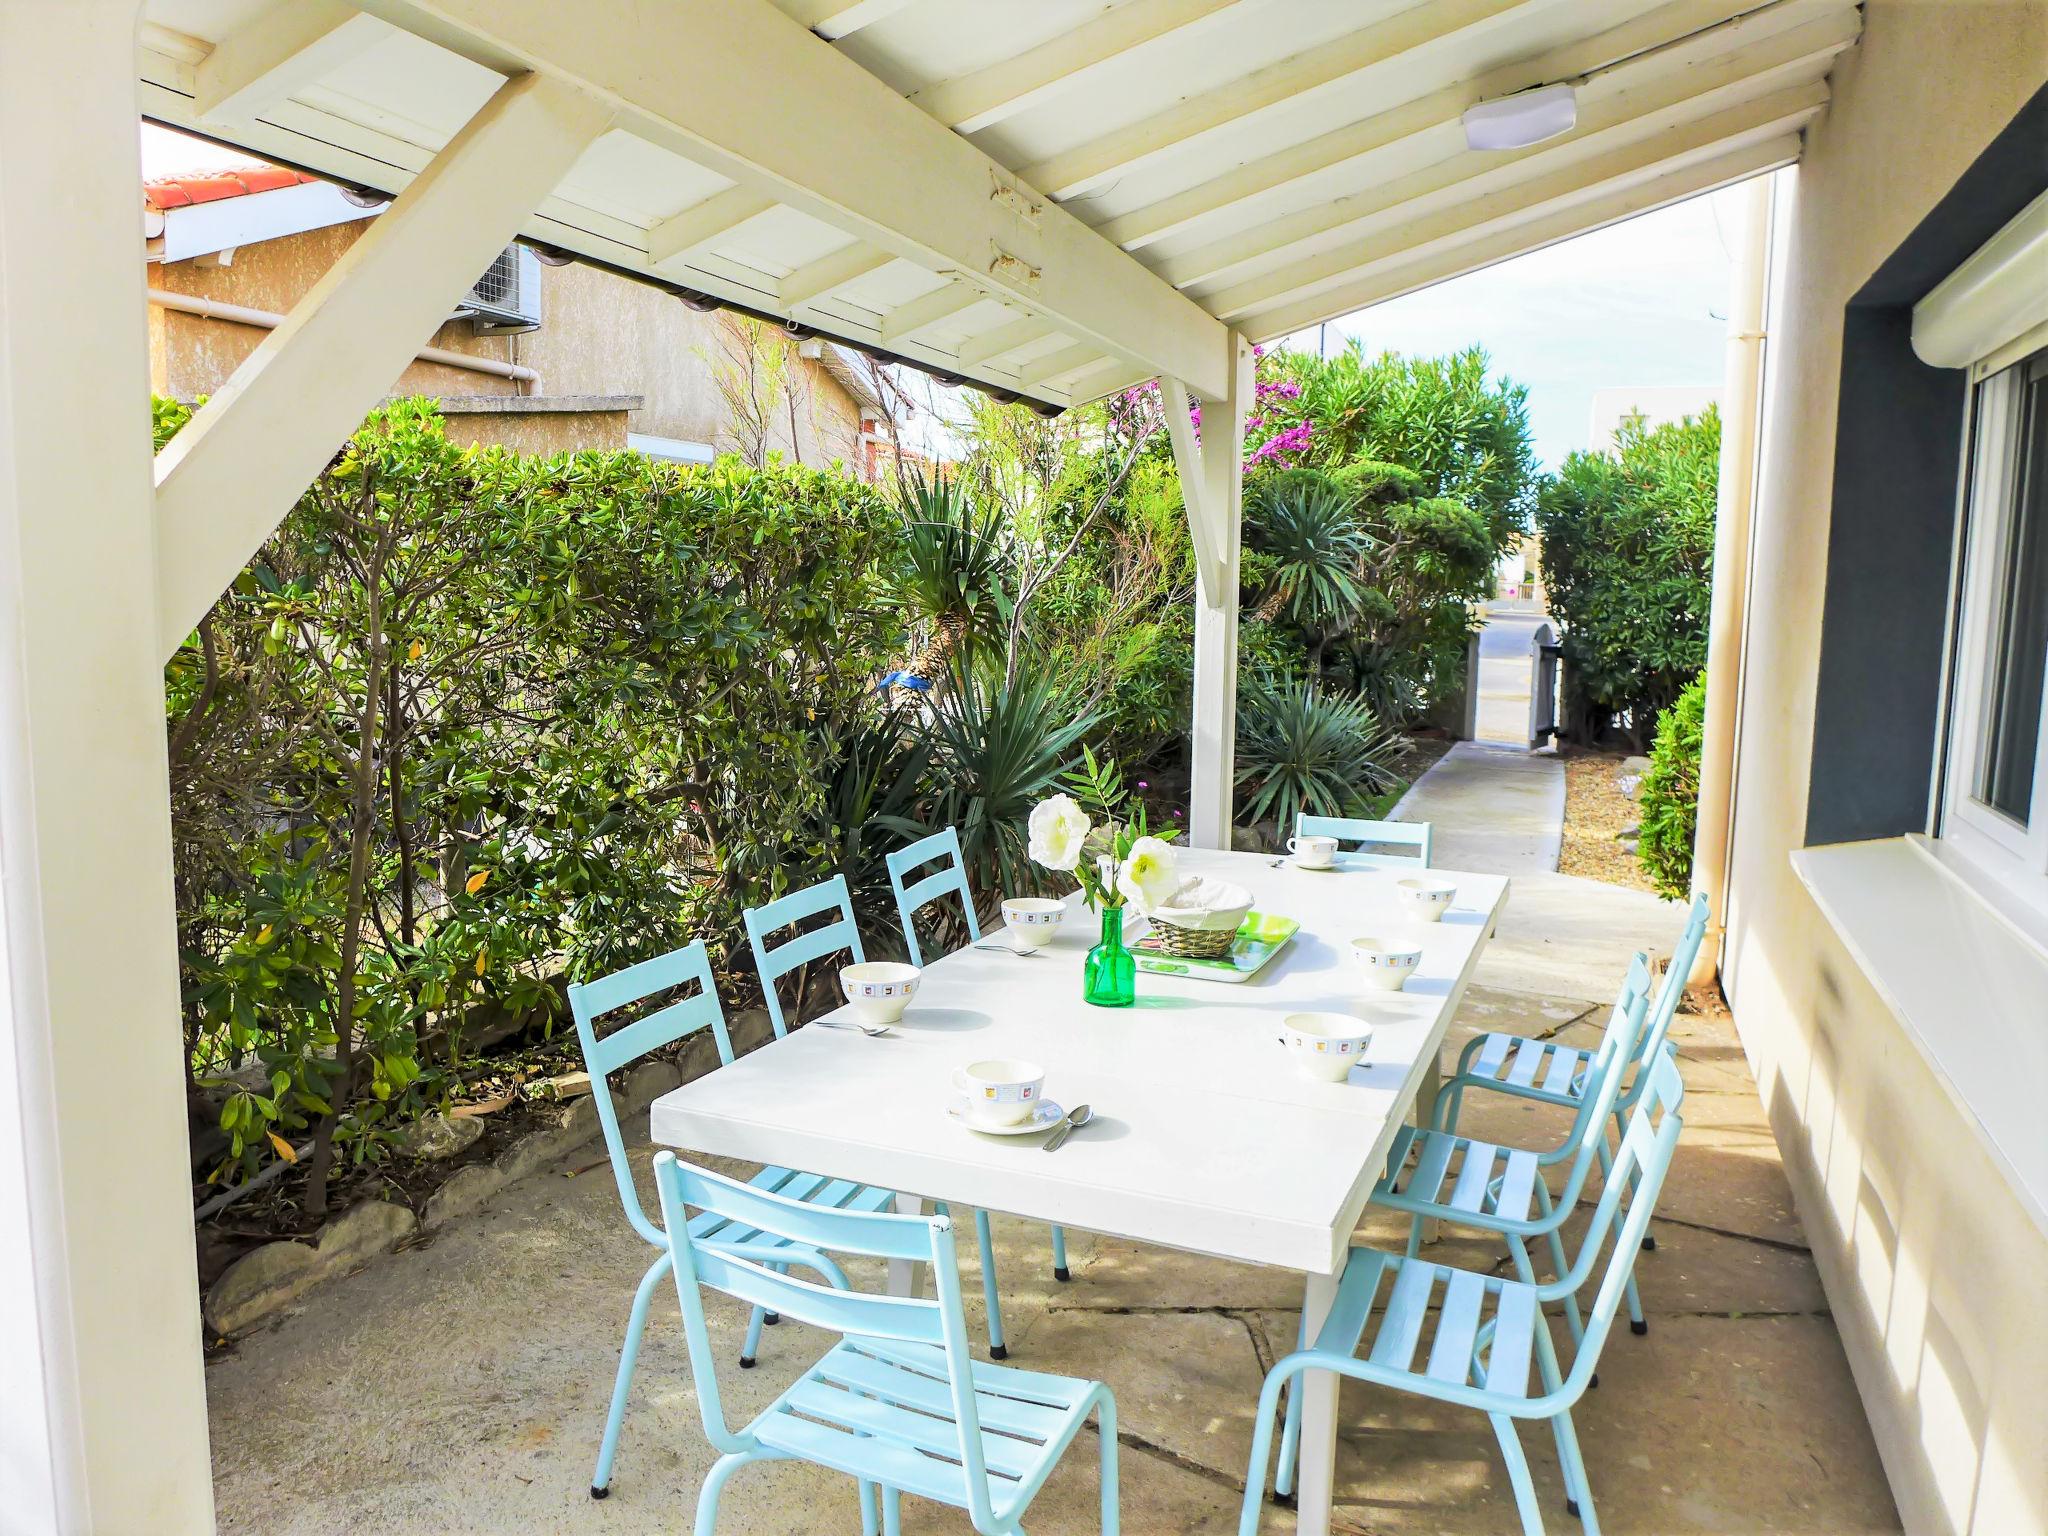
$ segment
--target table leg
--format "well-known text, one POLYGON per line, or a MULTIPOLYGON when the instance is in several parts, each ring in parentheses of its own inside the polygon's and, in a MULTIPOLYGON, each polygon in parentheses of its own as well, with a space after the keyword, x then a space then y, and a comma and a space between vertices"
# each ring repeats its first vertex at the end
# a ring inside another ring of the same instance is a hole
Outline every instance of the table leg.
MULTIPOLYGON (((1298 1378, 1293 1389, 1301 1394, 1302 1417, 1297 1484, 1296 1530, 1299 1536, 1328 1536, 1332 1514, 1338 1392, 1341 1378, 1327 1371, 1308 1371, 1298 1378)), ((1304 1297, 1305 1337, 1312 1340, 1320 1331, 1335 1297, 1339 1277, 1310 1274, 1306 1279, 1304 1297)))
MULTIPOLYGON (((887 1260, 887 1290, 889 1294, 899 1296, 920 1296, 923 1291, 923 1271, 928 1267, 909 1260, 887 1260)), ((899 1192, 894 1197, 894 1210, 900 1214, 921 1215, 925 1213, 924 1197, 899 1192)))
MULTIPOLYGON (((1425 1069, 1418 1095, 1412 1107, 1411 1117, 1417 1125, 1426 1126, 1442 1082, 1441 1069, 1441 1046, 1435 1051, 1431 1052, 1425 1064, 1425 1069)), ((1438 1240, 1440 1223, 1432 1217, 1423 1223, 1423 1242, 1432 1243, 1438 1240)))

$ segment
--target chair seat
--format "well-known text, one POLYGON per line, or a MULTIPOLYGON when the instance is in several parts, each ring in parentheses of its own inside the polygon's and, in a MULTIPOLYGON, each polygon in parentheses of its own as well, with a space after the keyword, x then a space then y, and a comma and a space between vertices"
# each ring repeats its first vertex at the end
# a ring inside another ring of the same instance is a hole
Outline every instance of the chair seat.
POLYGON ((1509 1033, 1489 1032, 1464 1069, 1465 1074, 1531 1097, 1546 1098, 1561 1104, 1577 1104, 1583 1097, 1594 1053, 1555 1042, 1541 1041, 1509 1033))
MULTIPOLYGON (((771 1449, 940 1502, 965 1507, 967 1500, 946 1355, 936 1347, 863 1338, 842 1340, 752 1422, 750 1433, 771 1449)), ((1087 1414, 1095 1383, 974 1361, 972 1367, 982 1457, 987 1470, 990 1504, 1000 1520, 1020 1495, 1030 1492, 1073 1438, 1087 1414)))
POLYGON ((1542 1314, 1535 1286, 1357 1246, 1352 1248, 1329 1315, 1312 1346, 1316 1352, 1365 1359, 1387 1370, 1405 1373, 1423 1383, 1476 1386, 1513 1398, 1529 1398, 1536 1327, 1542 1314), (1385 1295, 1369 1340, 1364 1337, 1376 1296, 1385 1295))
POLYGON ((1479 1141, 1449 1133, 1404 1126, 1397 1132, 1389 1157, 1388 1172, 1374 1188, 1373 1202, 1410 1208, 1419 1203, 1439 1209, 1453 1219, 1470 1217, 1485 1226, 1488 1218, 1513 1223, 1531 1222, 1540 1167, 1538 1154, 1479 1141))
MULTIPOLYGON (((769 1165, 748 1182, 751 1186, 811 1205, 864 1212, 891 1210, 895 1192, 769 1165)), ((804 1246, 707 1211, 692 1219, 689 1228, 691 1235, 712 1245, 765 1263, 774 1253, 804 1246)))

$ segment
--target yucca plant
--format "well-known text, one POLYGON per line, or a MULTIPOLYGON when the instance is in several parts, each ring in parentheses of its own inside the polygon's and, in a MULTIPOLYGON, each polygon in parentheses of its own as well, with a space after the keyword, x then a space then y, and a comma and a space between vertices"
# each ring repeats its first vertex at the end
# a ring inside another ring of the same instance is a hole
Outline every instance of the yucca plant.
POLYGON ((1396 738, 1358 698, 1325 693, 1308 683, 1255 687, 1241 701, 1238 717, 1235 775, 1240 822, 1270 821, 1284 833, 1301 811, 1322 815, 1359 815, 1367 813, 1371 797, 1397 781, 1391 763, 1396 738))
POLYGON ((1031 673, 1006 686, 956 668, 950 687, 934 712, 932 775, 936 786, 929 823, 957 827, 971 883, 981 901, 992 905, 999 897, 1041 893, 1047 873, 1029 860, 1027 822, 1036 802, 1059 790, 1064 779, 1080 762, 1079 742, 1099 718, 1093 710, 1077 707, 1050 676, 1031 673))
POLYGON ((929 688, 946 678, 957 654, 975 642, 999 642, 1006 618, 1005 578, 1011 557, 999 507, 978 505, 970 490, 956 479, 929 479, 917 472, 902 488, 899 509, 905 529, 895 583, 898 602, 912 625, 929 627, 925 645, 900 669, 899 678, 929 688))
POLYGON ((1251 523, 1255 544, 1269 559, 1270 574, 1262 607, 1269 616, 1281 616, 1313 634, 1344 622, 1360 602, 1359 567, 1371 542, 1345 492, 1326 476, 1314 471, 1291 471, 1268 481, 1254 499, 1251 523))

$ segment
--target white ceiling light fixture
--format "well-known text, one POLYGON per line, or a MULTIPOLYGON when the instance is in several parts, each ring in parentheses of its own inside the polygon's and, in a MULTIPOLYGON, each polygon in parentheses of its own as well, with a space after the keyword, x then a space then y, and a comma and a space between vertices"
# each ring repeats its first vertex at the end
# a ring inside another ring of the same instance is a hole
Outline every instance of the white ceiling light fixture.
POLYGON ((1526 148, 1570 132, 1576 125, 1576 100, 1574 87, 1569 82, 1539 87, 1497 99, 1476 103, 1463 112, 1463 124, 1469 149, 1494 151, 1526 148))

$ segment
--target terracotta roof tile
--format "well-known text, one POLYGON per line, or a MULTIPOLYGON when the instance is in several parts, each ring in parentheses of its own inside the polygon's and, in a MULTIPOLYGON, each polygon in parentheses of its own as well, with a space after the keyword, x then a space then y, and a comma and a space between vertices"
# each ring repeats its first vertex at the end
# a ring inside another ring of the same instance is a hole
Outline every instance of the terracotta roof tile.
POLYGON ((145 206, 160 211, 316 182, 319 178, 300 172, 280 167, 253 164, 231 170, 158 177, 144 182, 145 206))

